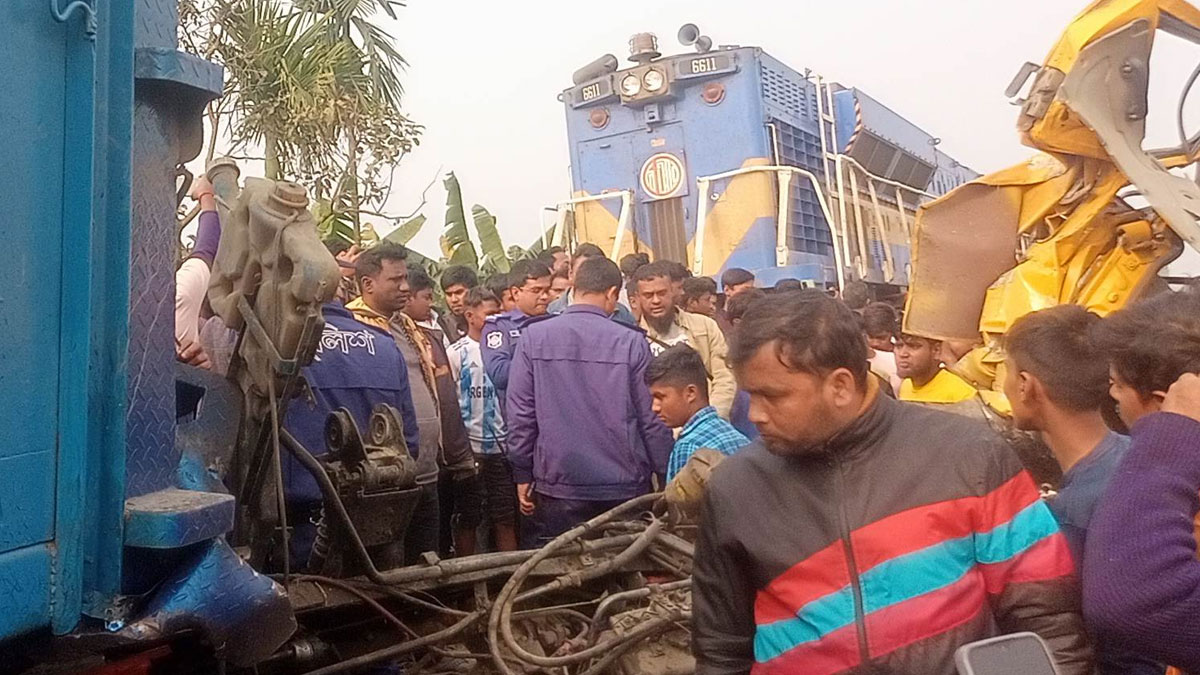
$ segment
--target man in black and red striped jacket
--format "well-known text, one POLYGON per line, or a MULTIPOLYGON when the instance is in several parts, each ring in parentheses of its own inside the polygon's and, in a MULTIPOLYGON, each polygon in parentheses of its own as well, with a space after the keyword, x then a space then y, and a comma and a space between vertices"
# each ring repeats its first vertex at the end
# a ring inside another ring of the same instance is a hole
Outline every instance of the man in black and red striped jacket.
POLYGON ((745 314, 730 357, 740 386, 751 394, 750 416, 763 438, 718 467, 706 492, 694 572, 694 645, 698 675, 853 672, 952 675, 954 649, 966 643, 1007 632, 1034 631, 1049 643, 1062 675, 1091 673, 1092 656, 1081 618, 1074 566, 1065 539, 1020 461, 983 422, 891 400, 867 374, 867 349, 849 308, 819 292, 799 291, 760 300, 745 314))

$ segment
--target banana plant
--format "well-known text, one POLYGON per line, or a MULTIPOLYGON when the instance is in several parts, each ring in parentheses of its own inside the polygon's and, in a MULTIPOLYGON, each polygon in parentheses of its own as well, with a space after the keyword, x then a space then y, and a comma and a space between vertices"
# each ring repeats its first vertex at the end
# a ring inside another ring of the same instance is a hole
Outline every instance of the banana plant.
POLYGON ((424 225, 426 221, 426 216, 418 214, 417 216, 399 226, 383 238, 384 241, 405 245, 417 235, 424 225))
POLYGON ((450 171, 444 180, 447 197, 444 228, 440 240, 442 251, 449 264, 478 267, 478 256, 469 234, 462 199, 460 183, 454 173, 450 171))
POLYGON ((510 261, 496 226, 497 219, 485 208, 477 204, 472 206, 472 215, 481 250, 483 251, 483 260, 480 266, 482 271, 506 273, 510 268, 510 261))

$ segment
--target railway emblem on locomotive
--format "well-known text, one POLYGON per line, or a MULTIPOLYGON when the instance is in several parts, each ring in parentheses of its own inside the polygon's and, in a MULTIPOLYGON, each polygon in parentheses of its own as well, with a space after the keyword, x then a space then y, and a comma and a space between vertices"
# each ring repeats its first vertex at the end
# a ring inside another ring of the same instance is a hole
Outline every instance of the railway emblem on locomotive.
POLYGON ((660 153, 650 157, 643 165, 640 171, 640 180, 642 188, 647 195, 654 199, 665 199, 673 196, 681 189, 686 173, 682 160, 671 153, 660 153))

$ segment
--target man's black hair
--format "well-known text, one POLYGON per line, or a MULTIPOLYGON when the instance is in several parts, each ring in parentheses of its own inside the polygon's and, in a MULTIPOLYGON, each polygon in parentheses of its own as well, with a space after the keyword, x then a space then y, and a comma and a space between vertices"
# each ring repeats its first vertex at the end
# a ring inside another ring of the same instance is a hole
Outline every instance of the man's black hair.
POLYGON ((588 258, 580 265, 575 275, 574 286, 576 294, 595 293, 604 293, 613 288, 620 288, 623 282, 623 278, 617 265, 606 258, 588 258))
POLYGON ((333 235, 322 240, 323 244, 332 255, 336 256, 343 252, 347 251, 351 247, 351 243, 340 236, 333 235))
POLYGON ((758 288, 751 288, 727 300, 725 308, 725 316, 730 322, 742 319, 749 308, 752 304, 767 297, 767 293, 763 290, 758 288))
POLYGON ((670 270, 670 277, 673 283, 680 282, 692 277, 692 274, 689 268, 683 264, 675 261, 664 261, 670 270))
POLYGON ((552 246, 540 252, 535 258, 549 266, 552 268, 556 254, 565 253, 563 246, 552 246))
POLYGON ((1015 321, 1003 339, 1004 348, 1018 369, 1031 375, 1041 382, 1052 402, 1061 407, 1078 412, 1098 410, 1108 401, 1109 370, 1103 355, 1093 339, 1092 332, 1100 317, 1077 305, 1062 305, 1024 315, 1015 321))
POLYGON ((384 260, 397 261, 407 260, 408 252, 407 248, 400 244, 385 241, 363 252, 358 258, 355 264, 355 276, 357 280, 369 277, 374 279, 382 270, 382 264, 384 260))
POLYGON ((670 347, 654 358, 647 367, 645 378, 647 385, 662 384, 673 387, 685 387, 693 384, 706 400, 709 393, 709 386, 707 370, 699 353, 687 345, 681 344, 670 347))
POLYGON ((942 344, 942 340, 937 339, 911 333, 901 332, 896 338, 897 342, 901 343, 917 341, 922 342, 930 346, 931 349, 936 349, 942 344))
POLYGON ((1184 373, 1200 373, 1200 292, 1192 289, 1182 292, 1165 292, 1116 312, 1101 321, 1093 330, 1096 340, 1112 367, 1122 380, 1148 399, 1156 392, 1164 392, 1184 373))
POLYGON ((743 316, 729 353, 729 363, 735 367, 743 366, 764 347, 772 345, 776 356, 788 369, 822 376, 842 367, 851 372, 859 386, 865 385, 868 372, 866 345, 853 312, 841 302, 814 288, 774 294, 769 301, 751 303, 743 316))
POLYGON ((508 275, 508 283, 510 287, 520 287, 524 285, 526 281, 550 277, 551 273, 550 268, 544 263, 538 260, 533 260, 528 259, 519 261, 512 266, 508 275))
POLYGON ((477 286, 468 292, 464 301, 465 306, 472 308, 478 307, 486 302, 495 302, 498 306, 500 302, 499 298, 489 288, 482 286, 477 286))
POLYGON ((660 260, 645 265, 639 268, 633 278, 640 283, 646 281, 661 278, 673 279, 673 269, 674 263, 660 260))
POLYGON ((869 288, 865 282, 858 280, 852 280, 844 285, 842 292, 842 299, 849 308, 853 310, 860 310, 867 306, 870 301, 870 292, 869 288))
POLYGON ((755 275, 748 270, 741 268, 728 268, 721 274, 721 288, 727 292, 731 286, 736 286, 755 281, 755 275))
POLYGON ((597 244, 586 242, 578 245, 572 255, 572 259, 599 257, 606 257, 603 251, 597 244))
POLYGON ((803 284, 800 280, 792 278, 786 278, 778 281, 774 286, 774 291, 781 292, 796 291, 804 288, 803 284))
POLYGON ((408 279, 411 293, 414 294, 426 290, 433 290, 435 285, 433 280, 423 268, 414 266, 409 272, 408 279))
POLYGON ((690 301, 696 300, 707 294, 711 294, 715 296, 717 292, 716 282, 709 277, 694 277, 684 280, 682 288, 684 305, 690 301))
POLYGON ((504 297, 502 296, 510 287, 509 274, 497 272, 485 280, 484 286, 498 298, 504 297))
POLYGON ((870 336, 895 336, 898 331, 898 319, 896 310, 890 305, 880 302, 867 304, 861 311, 865 333, 870 336))
POLYGON ((644 252, 626 254, 620 261, 619 266, 622 273, 627 279, 632 278, 639 268, 650 263, 649 255, 644 252))
POLYGON ((469 290, 475 288, 479 285, 479 280, 476 272, 467 266, 459 265, 455 265, 446 268, 442 273, 440 279, 440 284, 443 291, 460 284, 469 290))

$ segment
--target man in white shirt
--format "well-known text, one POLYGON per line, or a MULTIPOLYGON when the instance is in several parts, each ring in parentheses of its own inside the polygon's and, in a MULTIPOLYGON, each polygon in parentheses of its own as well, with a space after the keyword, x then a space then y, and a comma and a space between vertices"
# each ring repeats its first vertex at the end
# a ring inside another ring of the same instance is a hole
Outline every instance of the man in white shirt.
POLYGON ((451 371, 458 386, 459 404, 485 491, 486 513, 497 549, 503 551, 516 550, 518 545, 516 522, 516 493, 511 471, 504 453, 507 432, 501 411, 499 395, 484 368, 480 343, 485 319, 501 311, 500 302, 491 291, 482 286, 468 292, 465 302, 466 335, 451 345, 448 352, 451 371))
POLYGON ((893 307, 885 303, 877 302, 866 305, 860 312, 864 329, 871 352, 869 360, 871 370, 887 380, 891 386, 894 394, 898 394, 902 380, 898 374, 894 350, 894 340, 898 330, 897 314, 893 307))

